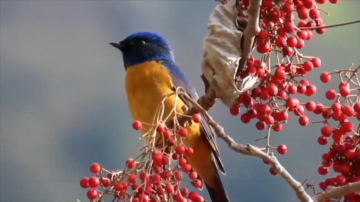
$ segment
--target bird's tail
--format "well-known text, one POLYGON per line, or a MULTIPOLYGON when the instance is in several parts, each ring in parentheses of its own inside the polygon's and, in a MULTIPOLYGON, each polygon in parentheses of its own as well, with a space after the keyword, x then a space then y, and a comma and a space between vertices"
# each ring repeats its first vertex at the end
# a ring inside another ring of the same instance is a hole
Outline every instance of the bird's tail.
POLYGON ((214 163, 213 166, 213 167, 215 171, 215 175, 213 179, 213 180, 215 187, 212 187, 205 183, 207 189, 212 202, 230 202, 230 200, 229 200, 226 192, 223 185, 218 171, 214 163))

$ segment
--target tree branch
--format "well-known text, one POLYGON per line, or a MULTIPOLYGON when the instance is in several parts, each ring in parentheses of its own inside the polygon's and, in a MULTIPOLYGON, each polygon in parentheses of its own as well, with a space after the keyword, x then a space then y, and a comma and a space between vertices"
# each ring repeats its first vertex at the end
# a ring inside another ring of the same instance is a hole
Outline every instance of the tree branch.
POLYGON ((248 15, 248 22, 246 27, 243 33, 243 43, 241 44, 242 50, 240 65, 238 69, 238 73, 244 68, 245 62, 252 52, 255 39, 255 38, 260 31, 261 30, 259 25, 260 11, 262 0, 250 0, 249 4, 248 15))
POLYGON ((317 202, 325 202, 326 200, 333 199, 339 199, 343 197, 345 195, 350 194, 348 193, 359 192, 360 190, 360 182, 356 182, 354 183, 349 183, 345 185, 338 187, 332 187, 330 188, 325 192, 314 197, 314 201, 317 202))

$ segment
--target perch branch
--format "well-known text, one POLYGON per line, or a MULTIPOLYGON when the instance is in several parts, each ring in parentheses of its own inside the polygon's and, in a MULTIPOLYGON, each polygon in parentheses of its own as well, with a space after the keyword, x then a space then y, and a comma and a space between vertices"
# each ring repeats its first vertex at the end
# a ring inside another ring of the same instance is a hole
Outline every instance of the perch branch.
MULTIPOLYGON (((213 89, 211 88, 209 83, 204 76, 203 74, 201 77, 204 83, 205 87, 206 94, 202 96, 197 100, 197 104, 198 104, 201 106, 203 110, 208 111, 210 108, 214 106, 216 101, 217 97, 213 89)), ((186 110, 186 111, 183 116, 178 117, 177 120, 177 121, 180 126, 184 126, 186 122, 190 121, 193 115, 199 112, 197 108, 192 106, 190 109, 186 110)), ((173 120, 169 120, 166 124, 169 128, 173 128, 174 126, 174 122, 173 120)), ((178 96, 182 97, 181 95, 178 96)))

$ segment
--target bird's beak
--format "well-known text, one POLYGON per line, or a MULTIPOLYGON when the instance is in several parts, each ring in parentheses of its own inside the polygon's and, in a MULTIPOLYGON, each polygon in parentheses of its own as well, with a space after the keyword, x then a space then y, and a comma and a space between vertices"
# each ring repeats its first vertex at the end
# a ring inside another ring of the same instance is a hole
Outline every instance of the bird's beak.
POLYGON ((122 46, 118 43, 114 43, 112 42, 109 44, 116 48, 120 50, 121 50, 122 46))

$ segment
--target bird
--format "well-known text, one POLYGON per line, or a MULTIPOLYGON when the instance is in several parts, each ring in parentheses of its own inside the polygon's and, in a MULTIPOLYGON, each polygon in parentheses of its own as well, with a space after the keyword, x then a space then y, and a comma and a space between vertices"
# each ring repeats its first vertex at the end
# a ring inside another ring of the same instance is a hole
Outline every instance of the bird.
MULTIPOLYGON (((192 99, 197 100, 199 97, 195 89, 175 60, 173 50, 165 37, 156 32, 144 31, 133 33, 118 43, 113 42, 109 44, 121 51, 125 70, 125 85, 128 101, 129 109, 134 120, 138 120, 147 123, 152 123, 159 104, 165 96, 175 92, 176 88, 182 87, 185 91, 192 99)), ((212 202, 230 202, 220 177, 219 172, 225 175, 226 173, 215 138, 215 132, 202 117, 200 123, 186 123, 186 127, 188 134, 183 141, 186 147, 193 147, 194 153, 190 156, 186 156, 187 161, 205 184, 212 202)), ((192 107, 190 102, 177 96, 170 96, 164 101, 165 111, 165 117, 171 113, 171 109, 175 108, 175 98, 177 103, 176 108, 178 113, 184 113, 184 109, 192 107)), ((144 134, 146 131, 142 129, 141 133, 144 134)))

